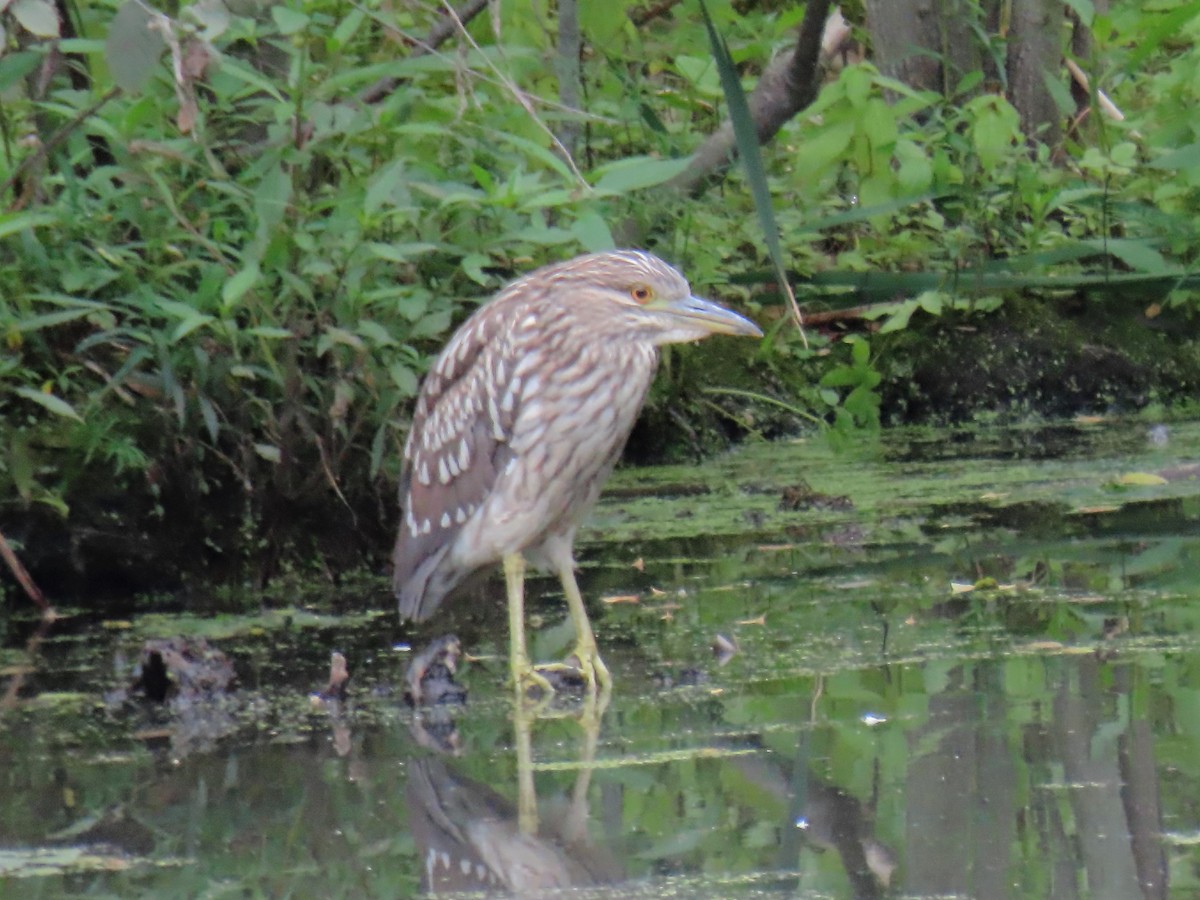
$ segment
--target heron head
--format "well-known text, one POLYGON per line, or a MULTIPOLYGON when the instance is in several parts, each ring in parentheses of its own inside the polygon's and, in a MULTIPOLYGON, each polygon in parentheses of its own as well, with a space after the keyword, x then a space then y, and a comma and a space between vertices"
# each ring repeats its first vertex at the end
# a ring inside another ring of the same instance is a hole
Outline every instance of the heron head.
POLYGON ((606 301, 615 305, 622 322, 634 335, 657 344, 693 341, 714 334, 761 336, 762 330, 750 320, 718 304, 694 295, 687 281, 679 271, 654 255, 642 251, 622 250, 589 255, 572 261, 574 273, 586 281, 589 291, 596 291, 606 301))

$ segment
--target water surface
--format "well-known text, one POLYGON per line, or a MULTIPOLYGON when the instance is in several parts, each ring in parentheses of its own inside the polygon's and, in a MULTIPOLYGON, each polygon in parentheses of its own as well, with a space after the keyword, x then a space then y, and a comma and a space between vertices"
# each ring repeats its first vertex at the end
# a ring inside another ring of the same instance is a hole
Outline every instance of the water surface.
MULTIPOLYGON (((499 583, 417 633, 397 626, 383 580, 256 599, 252 614, 212 613, 239 605, 224 594, 174 614, 148 614, 140 604, 64 618, 29 652, 36 625, 10 591, 0 666, 15 691, 0 721, 0 871, 20 896, 394 897, 515 888, 522 896, 625 897, 1168 897, 1200 894, 1200 425, 1149 432, 1146 424, 1102 422, 980 431, 899 431, 835 451, 823 440, 748 446, 703 466, 620 471, 580 540, 581 584, 617 687, 597 729, 571 717, 516 718, 505 678, 506 629, 499 583), (197 702, 156 705, 120 696, 147 639, 203 635, 232 660, 238 687, 197 702), (467 705, 416 715, 400 699, 411 648, 445 631, 456 631, 472 659, 459 670, 467 705), (308 696, 325 685, 332 651, 344 653, 352 677, 348 699, 337 715, 308 696)), ((553 580, 530 582, 534 654, 550 660, 566 651, 571 630, 553 580)))

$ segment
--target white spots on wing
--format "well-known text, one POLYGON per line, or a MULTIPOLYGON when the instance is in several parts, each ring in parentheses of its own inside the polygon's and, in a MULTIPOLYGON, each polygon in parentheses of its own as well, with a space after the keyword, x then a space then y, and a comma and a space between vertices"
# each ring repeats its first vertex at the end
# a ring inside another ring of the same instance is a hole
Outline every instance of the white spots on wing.
POLYGON ((419 531, 418 525, 412 512, 411 505, 406 512, 406 521, 409 531, 414 538, 418 535, 419 531))
POLYGON ((447 529, 451 527, 451 518, 448 512, 443 512, 439 524, 442 529, 447 529))
POLYGON ((432 525, 431 520, 427 518, 422 522, 420 532, 421 534, 426 535, 430 534, 432 530, 432 525))
POLYGON ((493 395, 489 393, 487 401, 488 411, 488 418, 491 424, 492 437, 497 441, 504 441, 507 436, 502 426, 501 417, 493 395))
POLYGON ((438 479, 441 484, 449 484, 451 477, 447 468, 446 459, 444 456, 440 456, 438 460, 438 479))
POLYGON ((468 515, 465 509, 460 506, 455 511, 454 520, 456 524, 462 525, 466 520, 468 515))
POLYGON ((470 464, 470 447, 465 438, 460 438, 457 459, 457 464, 460 471, 465 473, 468 469, 470 464))
POLYGON ((527 375, 537 365, 540 360, 539 354, 532 352, 524 354, 517 364, 514 375, 514 381, 517 381, 527 375))
POLYGON ((430 473, 426 462, 423 458, 418 467, 417 473, 418 481, 421 484, 427 486, 431 484, 430 473))

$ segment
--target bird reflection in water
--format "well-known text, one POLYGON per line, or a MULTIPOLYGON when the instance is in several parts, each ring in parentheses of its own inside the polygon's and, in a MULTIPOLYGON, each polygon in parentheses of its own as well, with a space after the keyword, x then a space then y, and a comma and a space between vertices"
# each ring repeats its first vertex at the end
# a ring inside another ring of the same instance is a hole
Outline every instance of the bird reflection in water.
MULTIPOLYGON (((581 737, 577 762, 552 764, 556 771, 573 768, 576 778, 565 796, 538 799, 534 775, 552 766, 535 763, 531 738, 536 711, 518 703, 513 710, 513 743, 516 759, 515 803, 495 782, 487 784, 462 774, 448 757, 461 755, 463 746, 454 724, 465 708, 456 702, 444 701, 417 710, 412 726, 418 745, 437 751, 409 761, 405 803, 420 862, 422 890, 434 894, 465 892, 527 896, 538 891, 618 884, 627 878, 619 853, 623 836, 590 829, 589 797, 596 769, 601 717, 598 711, 585 709, 578 721, 581 737)), ((798 768, 751 737, 712 747, 738 775, 783 802, 777 869, 744 874, 761 887, 765 879, 781 887, 797 885, 804 847, 817 852, 835 851, 845 868, 852 897, 877 898, 887 893, 896 865, 894 855, 874 834, 872 806, 815 776, 805 765, 798 768)), ((455 669, 437 653, 421 669, 426 675, 418 687, 424 697, 459 697, 441 684, 455 669)), ((703 883, 690 885, 706 896, 719 896, 703 883)), ((440 646, 455 649, 458 643, 450 639, 440 646)))
POLYGON ((583 741, 575 781, 566 801, 540 808, 535 790, 531 735, 533 715, 520 707, 513 713, 518 773, 518 800, 516 805, 489 786, 456 772, 443 756, 429 756, 410 760, 406 798, 410 827, 423 864, 421 873, 422 889, 431 893, 474 891, 524 894, 530 891, 618 883, 625 877, 621 865, 607 847, 593 842, 588 827, 589 814, 588 799, 599 731, 599 715, 593 714, 582 717, 583 741))

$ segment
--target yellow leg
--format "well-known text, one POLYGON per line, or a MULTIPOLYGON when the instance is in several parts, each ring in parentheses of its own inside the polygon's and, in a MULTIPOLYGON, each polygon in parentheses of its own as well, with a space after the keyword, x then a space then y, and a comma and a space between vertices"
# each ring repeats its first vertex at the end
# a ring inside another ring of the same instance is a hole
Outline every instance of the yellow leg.
POLYGON ((584 603, 574 573, 573 564, 567 563, 561 566, 558 573, 566 596, 570 613, 576 632, 576 645, 574 654, 578 659, 581 672, 588 682, 591 692, 599 686, 605 701, 602 705, 607 706, 607 697, 611 689, 612 681, 610 673, 600 656, 584 603))
POLYGON ((516 754, 518 781, 518 823, 520 831, 527 835, 536 835, 539 828, 539 818, 534 776, 531 725, 531 716, 522 703, 518 703, 514 711, 514 745, 516 754))
POLYGON ((508 604, 510 636, 510 667, 512 677, 519 699, 524 699, 526 690, 532 686, 538 687, 546 698, 555 692, 549 681, 535 670, 530 661, 527 649, 524 625, 524 584, 525 560, 520 553, 506 555, 503 559, 508 604))

